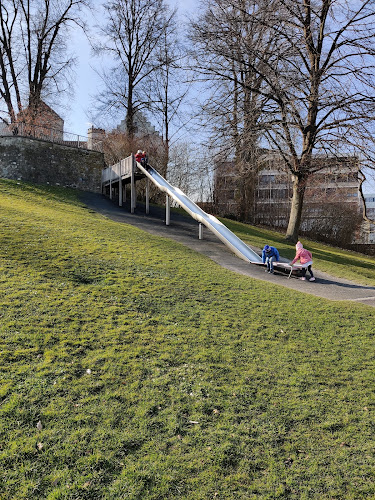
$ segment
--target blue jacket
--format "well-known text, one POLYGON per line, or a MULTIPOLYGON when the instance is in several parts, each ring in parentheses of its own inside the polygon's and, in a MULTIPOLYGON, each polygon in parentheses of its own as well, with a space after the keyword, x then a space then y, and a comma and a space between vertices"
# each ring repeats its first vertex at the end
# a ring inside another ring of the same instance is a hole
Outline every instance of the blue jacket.
POLYGON ((263 250, 262 253, 262 260, 265 264, 267 256, 268 257, 274 257, 275 262, 276 261, 279 261, 280 258, 278 250, 274 247, 270 246, 269 247, 270 252, 268 253, 267 254, 265 248, 266 250, 267 245, 266 245, 263 250))

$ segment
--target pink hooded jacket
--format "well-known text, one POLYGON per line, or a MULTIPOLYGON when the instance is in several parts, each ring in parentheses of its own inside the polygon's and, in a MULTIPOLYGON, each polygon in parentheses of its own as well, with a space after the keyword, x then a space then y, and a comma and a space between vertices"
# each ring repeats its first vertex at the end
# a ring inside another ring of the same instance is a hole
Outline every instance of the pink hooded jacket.
POLYGON ((303 248, 302 242, 298 241, 296 245, 296 255, 291 264, 292 266, 296 261, 300 260, 300 264, 302 265, 306 264, 310 262, 312 265, 312 256, 311 252, 303 248))

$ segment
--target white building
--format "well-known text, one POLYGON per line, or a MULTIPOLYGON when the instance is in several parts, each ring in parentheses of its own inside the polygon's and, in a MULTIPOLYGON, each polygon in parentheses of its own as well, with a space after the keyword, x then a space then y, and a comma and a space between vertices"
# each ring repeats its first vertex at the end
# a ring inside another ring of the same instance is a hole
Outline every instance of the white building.
MULTIPOLYGON (((366 209, 367 215, 370 219, 375 220, 375 193, 370 194, 365 194, 364 196, 366 205, 366 209)), ((364 235, 365 243, 370 244, 375 243, 375 225, 365 221, 364 226, 364 232, 363 230, 364 235)))
MULTIPOLYGON (((135 113, 134 117, 135 137, 142 136, 154 136, 158 137, 161 135, 157 132, 155 128, 140 111, 135 113)), ((126 132, 126 120, 124 119, 119 124, 116 129, 121 132, 126 132)))

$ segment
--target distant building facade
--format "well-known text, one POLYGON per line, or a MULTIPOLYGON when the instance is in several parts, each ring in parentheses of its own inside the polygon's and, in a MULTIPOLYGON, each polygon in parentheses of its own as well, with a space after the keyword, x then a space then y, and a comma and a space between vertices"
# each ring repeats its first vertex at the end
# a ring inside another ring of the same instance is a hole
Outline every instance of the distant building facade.
MULTIPOLYGON (((139 111, 134 114, 134 125, 135 131, 134 135, 137 137, 142 137, 146 136, 151 137, 160 137, 159 131, 158 133, 155 128, 145 116, 139 111)), ((125 133, 126 131, 126 121, 124 118, 116 128, 117 131, 125 133)))
MULTIPOLYGON (((363 226, 363 231, 364 243, 371 244, 375 244, 375 224, 365 221, 363 226)), ((368 218, 375 221, 375 193, 370 194, 365 194, 364 199, 365 197, 366 210, 368 218)))
MULTIPOLYGON (((360 210, 359 181, 358 177, 359 161, 355 156, 329 157, 313 157, 313 164, 318 171, 310 176, 307 183, 304 198, 304 213, 303 224, 307 230, 310 221, 322 215, 325 207, 329 204, 341 204, 356 211, 360 210)), ((277 156, 270 154, 262 160, 262 167, 257 176, 257 182, 255 196, 255 208, 259 223, 269 223, 267 212, 271 214, 275 221, 273 225, 285 227, 289 216, 292 193, 292 177, 290 173, 280 169, 280 162, 277 156), (275 205, 279 207, 275 213, 275 205)))
MULTIPOLYGON (((139 143, 137 149, 144 149, 143 142, 147 143, 147 148, 156 151, 163 149, 163 139, 161 135, 155 128, 142 112, 139 111, 135 113, 134 120, 134 129, 135 127, 134 137, 136 140, 139 139, 139 143)), ((122 133, 126 133, 126 121, 124 118, 116 128, 115 131, 122 133)))
POLYGON ((5 123, 0 123, 0 137, 16 136, 41 140, 56 143, 70 147, 81 149, 89 149, 95 151, 103 152, 103 142, 105 135, 105 130, 91 127, 88 131, 88 137, 86 137, 64 131, 64 121, 52 108, 42 101, 41 101, 36 111, 32 111, 27 107, 17 115, 17 121, 9 124, 5 123))
POLYGON ((64 132, 64 120, 49 106, 44 101, 40 101, 36 110, 36 111, 26 108, 17 115, 17 123, 13 128, 14 135, 20 134, 24 136, 27 135, 45 140, 59 141, 63 140, 64 132))
MULTIPOLYGON (((281 167, 282 161, 279 155, 275 152, 263 150, 259 156, 257 173, 239 173, 233 162, 226 162, 216 166, 214 181, 214 196, 215 210, 219 215, 240 218, 241 206, 245 203, 251 206, 250 215, 246 221, 277 228, 286 228, 289 218, 293 188, 292 175, 281 167)), ((359 181, 358 177, 359 161, 356 156, 326 157, 315 156, 312 161, 317 171, 309 177, 305 192, 303 216, 301 227, 302 231, 307 232, 319 229, 323 232, 329 221, 333 221, 339 212, 346 212, 349 219, 351 214, 359 221, 362 204, 359 192, 359 181)), ((364 242, 364 230, 356 233, 355 240, 360 240, 364 242)))

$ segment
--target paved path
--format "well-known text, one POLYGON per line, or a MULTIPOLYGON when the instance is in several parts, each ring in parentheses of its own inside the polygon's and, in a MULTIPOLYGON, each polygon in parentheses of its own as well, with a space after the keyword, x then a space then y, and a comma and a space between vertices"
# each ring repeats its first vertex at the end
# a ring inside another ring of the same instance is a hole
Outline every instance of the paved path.
POLYGON ((205 255, 222 266, 234 272, 258 279, 275 283, 288 288, 300 291, 331 300, 343 300, 360 302, 375 307, 375 287, 363 286, 347 280, 335 278, 323 272, 314 270, 316 281, 311 283, 307 281, 303 282, 294 278, 288 279, 285 274, 276 274, 272 275, 265 273, 263 267, 246 263, 231 252, 215 235, 205 228, 203 240, 198 240, 198 223, 190 217, 171 212, 171 219, 169 227, 165 225, 165 213, 163 209, 151 206, 149 215, 145 215, 143 206, 139 205, 133 215, 129 211, 129 207, 119 207, 113 202, 99 194, 84 192, 81 196, 81 200, 91 209, 115 221, 133 225, 152 234, 169 238, 177 241, 200 253, 205 255))

